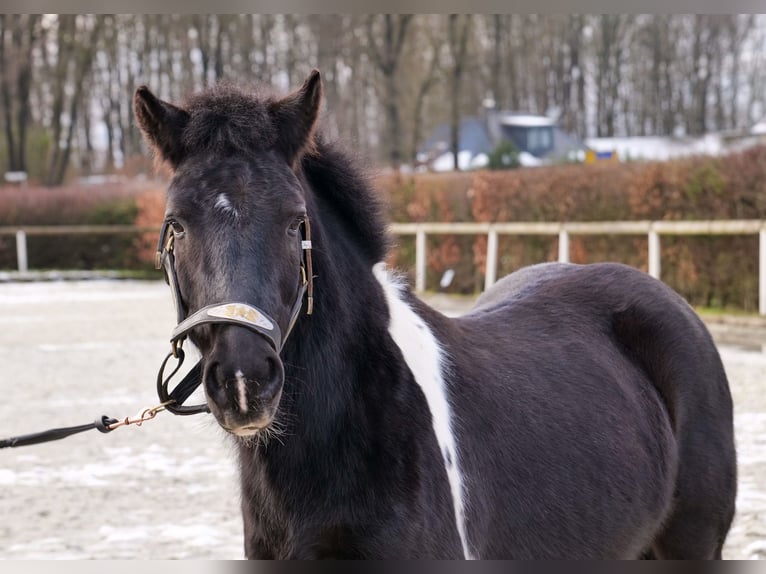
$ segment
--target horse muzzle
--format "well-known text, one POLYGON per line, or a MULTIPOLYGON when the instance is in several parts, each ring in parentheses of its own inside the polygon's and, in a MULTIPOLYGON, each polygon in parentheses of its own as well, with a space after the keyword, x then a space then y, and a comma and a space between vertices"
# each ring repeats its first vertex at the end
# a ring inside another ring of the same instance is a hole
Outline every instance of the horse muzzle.
POLYGON ((284 368, 281 360, 275 349, 260 335, 238 325, 222 325, 218 327, 211 352, 206 358, 203 374, 203 382, 210 410, 222 427, 233 434, 240 436, 254 435, 271 424, 278 408, 284 382, 284 368))

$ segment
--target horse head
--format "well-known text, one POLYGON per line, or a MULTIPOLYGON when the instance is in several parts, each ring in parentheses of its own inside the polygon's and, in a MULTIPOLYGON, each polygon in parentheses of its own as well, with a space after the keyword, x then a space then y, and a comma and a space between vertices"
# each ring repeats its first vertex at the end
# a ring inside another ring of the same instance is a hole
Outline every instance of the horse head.
POLYGON ((166 245, 172 246, 174 279, 183 334, 189 337, 202 354, 204 387, 210 409, 223 429, 239 436, 253 436, 271 425, 279 405, 285 378, 280 350, 301 308, 311 274, 304 264, 308 247, 306 197, 297 167, 303 154, 313 151, 313 136, 321 102, 322 88, 319 72, 313 71, 300 89, 283 98, 250 94, 222 85, 190 98, 182 107, 160 100, 143 86, 136 91, 134 101, 137 122, 156 158, 170 167, 173 176, 167 191, 165 219, 166 245))

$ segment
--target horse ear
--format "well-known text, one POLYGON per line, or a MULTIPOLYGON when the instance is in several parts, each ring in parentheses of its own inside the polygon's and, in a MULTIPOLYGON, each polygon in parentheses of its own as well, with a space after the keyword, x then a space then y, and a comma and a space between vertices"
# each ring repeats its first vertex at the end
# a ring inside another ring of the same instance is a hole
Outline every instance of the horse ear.
POLYGON ((148 144, 161 159, 167 162, 175 169, 183 158, 184 152, 181 135, 189 119, 189 114, 184 110, 171 104, 158 99, 147 87, 142 85, 136 90, 134 98, 134 109, 138 124, 148 144))
POLYGON ((322 84, 319 71, 314 69, 299 89, 286 97, 272 103, 269 109, 277 124, 278 136, 277 146, 285 155, 292 165, 301 152, 306 151, 310 153, 314 151, 314 142, 313 135, 319 114, 322 98, 322 84))

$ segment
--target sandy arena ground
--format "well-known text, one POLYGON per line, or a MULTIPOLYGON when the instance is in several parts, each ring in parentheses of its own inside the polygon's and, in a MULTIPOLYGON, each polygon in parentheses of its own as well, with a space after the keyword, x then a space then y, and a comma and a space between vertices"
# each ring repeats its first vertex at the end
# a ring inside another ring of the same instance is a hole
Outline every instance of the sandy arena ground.
MULTIPOLYGON (((229 441, 210 416, 177 417, 164 413, 141 428, 129 427, 105 435, 92 431, 52 443, 0 451, 0 559, 90 558, 105 559, 237 559, 243 556, 236 463, 229 441)), ((164 283, 117 281, 0 284, 0 383, 4 395, 0 408, 0 438, 50 428, 84 423, 106 414, 119 419, 155 404, 154 382, 159 364, 168 349, 167 336, 175 321, 169 293, 164 283)), ((725 558, 766 558, 766 352, 766 327, 756 321, 751 324, 712 324, 735 396, 740 472, 738 513, 725 550, 725 558)), ((431 302, 447 313, 460 313, 467 303, 436 296, 431 302)))

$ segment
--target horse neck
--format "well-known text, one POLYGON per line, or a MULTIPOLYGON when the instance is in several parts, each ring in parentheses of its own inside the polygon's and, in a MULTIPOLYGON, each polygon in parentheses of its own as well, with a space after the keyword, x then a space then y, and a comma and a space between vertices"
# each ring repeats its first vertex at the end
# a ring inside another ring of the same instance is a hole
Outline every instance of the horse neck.
POLYGON ((372 372, 377 361, 391 361, 390 354, 383 354, 386 348, 387 312, 383 294, 372 273, 372 263, 361 254, 348 230, 342 226, 342 219, 318 205, 313 208, 312 227, 314 282, 314 307, 312 315, 305 315, 305 307, 283 351, 286 379, 282 405, 288 434, 306 434, 319 441, 324 434, 328 441, 338 424, 347 424, 354 416, 359 385, 372 386, 377 385, 377 380, 359 380, 359 371, 372 372))

